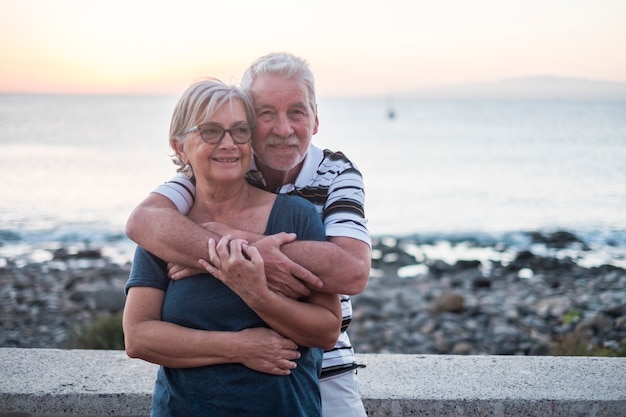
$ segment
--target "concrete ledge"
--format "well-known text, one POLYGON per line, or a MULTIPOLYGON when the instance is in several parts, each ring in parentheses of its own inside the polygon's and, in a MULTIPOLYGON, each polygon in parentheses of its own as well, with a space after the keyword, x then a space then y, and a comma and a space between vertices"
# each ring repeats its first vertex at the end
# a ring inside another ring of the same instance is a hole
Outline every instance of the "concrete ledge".
MULTIPOLYGON (((368 416, 500 416, 504 417, 533 416, 569 417, 586 416, 626 416, 626 358, 495 356, 382 355, 358 355, 359 361, 368 366, 358 372, 368 416)), ((157 366, 138 360, 130 359, 121 351, 33 349, 0 348, 0 417, 107 416, 143 417, 149 415, 151 394, 157 366)))

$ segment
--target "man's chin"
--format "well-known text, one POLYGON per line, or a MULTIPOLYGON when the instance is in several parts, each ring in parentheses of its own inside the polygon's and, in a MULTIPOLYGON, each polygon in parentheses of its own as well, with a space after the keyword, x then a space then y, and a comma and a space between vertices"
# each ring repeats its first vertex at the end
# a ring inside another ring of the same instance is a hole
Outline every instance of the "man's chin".
POLYGON ((303 158, 291 158, 287 159, 273 159, 268 165, 268 167, 276 171, 290 171, 298 167, 301 162, 302 162, 303 158))

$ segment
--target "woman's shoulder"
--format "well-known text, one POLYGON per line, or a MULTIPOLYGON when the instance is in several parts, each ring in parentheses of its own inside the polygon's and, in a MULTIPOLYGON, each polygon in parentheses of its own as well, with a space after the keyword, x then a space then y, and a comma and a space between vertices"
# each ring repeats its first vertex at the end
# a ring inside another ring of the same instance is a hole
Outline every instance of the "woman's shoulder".
POLYGON ((323 240, 325 236, 323 225, 314 205, 304 198, 297 196, 279 194, 276 198, 268 224, 267 234, 272 234, 280 232, 290 232, 297 233, 300 238, 307 240, 323 240))
POLYGON ((313 203, 303 197, 295 195, 285 194, 277 194, 275 205, 281 205, 292 209, 307 210, 316 209, 313 203))

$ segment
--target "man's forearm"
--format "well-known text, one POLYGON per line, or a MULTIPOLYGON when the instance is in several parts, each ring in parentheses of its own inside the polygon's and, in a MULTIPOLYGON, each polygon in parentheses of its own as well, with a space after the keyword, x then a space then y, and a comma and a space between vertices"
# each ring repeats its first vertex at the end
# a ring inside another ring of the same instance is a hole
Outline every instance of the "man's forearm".
POLYGON ((352 295, 361 293, 366 286, 369 277, 371 262, 371 253, 369 245, 358 240, 345 237, 331 237, 328 242, 299 241, 284 245, 281 250, 291 259, 306 268, 319 277, 324 282, 324 286, 319 291, 352 295))
POLYGON ((218 238, 218 236, 214 235, 178 212, 175 206, 169 199, 157 194, 152 194, 131 213, 126 225, 126 233, 128 237, 142 247, 165 261, 194 268, 199 268, 198 259, 205 258, 207 253, 207 244, 209 237, 218 238))

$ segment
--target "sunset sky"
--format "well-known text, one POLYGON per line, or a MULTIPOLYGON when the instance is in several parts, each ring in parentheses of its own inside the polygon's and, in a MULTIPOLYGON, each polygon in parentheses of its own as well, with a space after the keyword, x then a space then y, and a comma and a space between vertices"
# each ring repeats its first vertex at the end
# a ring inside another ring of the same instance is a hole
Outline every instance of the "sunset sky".
POLYGON ((532 76, 552 76, 626 82, 626 0, 453 0, 425 1, 389 0, 313 0, 307 1, 265 0, 261 1, 153 0, 0 0, 0 92, 61 93, 178 93, 197 77, 214 76, 229 82, 236 82, 246 66, 259 56, 272 51, 289 51, 308 59, 316 76, 318 92, 323 95, 357 95, 386 94, 433 87, 532 76))

